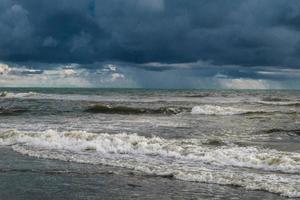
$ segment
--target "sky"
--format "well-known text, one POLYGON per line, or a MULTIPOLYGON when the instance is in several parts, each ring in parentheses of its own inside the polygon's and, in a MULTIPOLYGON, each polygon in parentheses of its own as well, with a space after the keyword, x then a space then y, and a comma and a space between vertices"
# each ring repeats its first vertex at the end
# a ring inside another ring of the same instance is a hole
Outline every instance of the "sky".
POLYGON ((223 89, 300 89, 300 0, 134 0, 0 0, 0 87, 113 87, 136 88, 201 88, 208 89, 212 88, 223 89))

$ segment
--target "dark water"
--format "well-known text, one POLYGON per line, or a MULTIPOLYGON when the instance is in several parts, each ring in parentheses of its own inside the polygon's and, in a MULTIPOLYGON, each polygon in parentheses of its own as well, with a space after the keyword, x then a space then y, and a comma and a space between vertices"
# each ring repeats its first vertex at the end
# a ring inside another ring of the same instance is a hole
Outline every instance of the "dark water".
POLYGON ((37 89, 37 88, 0 89, 0 197, 7 199, 84 199, 222 199, 280 199, 300 197, 300 91, 262 91, 182 90, 84 89, 37 89))

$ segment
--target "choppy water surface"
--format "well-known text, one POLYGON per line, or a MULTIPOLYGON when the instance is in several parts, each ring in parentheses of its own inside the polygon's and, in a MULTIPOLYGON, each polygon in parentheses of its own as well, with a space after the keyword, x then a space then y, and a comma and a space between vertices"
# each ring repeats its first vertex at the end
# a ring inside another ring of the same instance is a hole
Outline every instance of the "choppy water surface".
MULTIPOLYGON (((132 199, 132 192, 146 198, 156 198, 162 195, 166 199, 172 198, 229 199, 249 199, 257 197, 268 199, 296 198, 300 196, 300 91, 227 91, 205 90, 142 90, 108 89, 0 89, 0 152, 7 157, 0 162, 0 177, 9 186, 10 178, 17 174, 22 179, 32 175, 45 179, 58 176, 52 183, 57 186, 67 182, 71 185, 70 174, 75 177, 76 188, 89 186, 94 187, 89 197, 110 194, 106 197, 132 199), (96 186, 99 179, 108 184, 100 184, 98 191, 96 186), (120 186, 117 180, 130 185, 120 186), (51 162, 51 166, 36 163, 51 162), (23 161, 17 162, 17 157, 23 161)), ((23 185, 22 188, 33 187, 43 190, 33 183, 23 185)))

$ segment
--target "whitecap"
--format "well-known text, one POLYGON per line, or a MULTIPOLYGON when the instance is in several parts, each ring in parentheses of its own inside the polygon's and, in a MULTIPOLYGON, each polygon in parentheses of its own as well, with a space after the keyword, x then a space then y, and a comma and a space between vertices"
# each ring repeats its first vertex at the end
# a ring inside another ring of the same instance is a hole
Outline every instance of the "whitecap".
POLYGON ((53 130, 49 130, 41 132, 25 132, 14 130, 10 130, 0 134, 0 145, 10 145, 15 151, 32 156, 78 162, 96 164, 102 164, 127 168, 143 172, 149 174, 164 176, 168 175, 181 180, 193 181, 211 183, 236 185, 244 187, 248 189, 264 190, 292 197, 300 197, 300 154, 255 147, 224 146, 210 147, 203 144, 206 142, 196 139, 166 139, 158 137, 146 137, 135 134, 128 134, 124 133, 116 134, 96 134, 83 131, 59 132, 53 130))
POLYGON ((194 106, 191 111, 191 114, 195 114, 210 115, 234 115, 246 113, 250 112, 252 111, 237 108, 231 107, 224 107, 213 105, 204 105, 200 106, 194 106))
POLYGON ((26 98, 35 96, 39 93, 33 92, 19 93, 9 92, 5 92, 2 94, 6 94, 2 96, 6 98, 26 98))

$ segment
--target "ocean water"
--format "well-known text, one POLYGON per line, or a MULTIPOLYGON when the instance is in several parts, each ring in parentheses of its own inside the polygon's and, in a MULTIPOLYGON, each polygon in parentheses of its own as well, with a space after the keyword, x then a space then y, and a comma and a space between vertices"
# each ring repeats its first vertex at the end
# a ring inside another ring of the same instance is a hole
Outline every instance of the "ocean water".
POLYGON ((154 199, 294 199, 300 197, 300 91, 288 91, 270 90, 266 91, 242 90, 160 90, 130 89, 94 89, 0 88, 0 199, 154 199))

